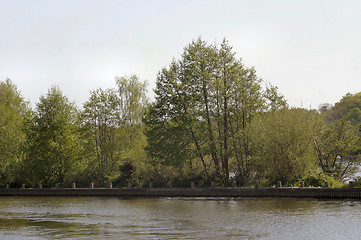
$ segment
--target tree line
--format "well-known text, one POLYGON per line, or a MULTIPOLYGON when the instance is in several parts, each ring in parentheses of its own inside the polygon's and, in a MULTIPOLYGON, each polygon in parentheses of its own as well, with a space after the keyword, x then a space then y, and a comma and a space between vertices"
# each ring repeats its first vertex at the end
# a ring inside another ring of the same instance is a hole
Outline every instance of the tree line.
POLYGON ((69 187, 73 181, 79 186, 88 186, 89 182, 94 182, 99 186, 106 186, 111 182, 113 186, 124 187, 131 183, 135 186, 143 186, 151 182, 156 186, 164 186, 171 182, 176 186, 188 186, 191 181, 200 186, 208 186, 213 182, 220 186, 227 186, 235 179, 240 186, 250 186, 257 181, 260 185, 269 186, 280 180, 287 186, 296 185, 302 180, 307 186, 321 186, 327 181, 331 186, 340 186, 345 179, 354 177, 360 164, 360 154, 361 94, 348 94, 333 106, 329 104, 323 104, 318 111, 299 108, 290 108, 276 87, 266 83, 258 77, 254 68, 245 66, 241 59, 237 59, 226 39, 220 44, 210 44, 198 38, 186 46, 179 60, 173 60, 168 67, 161 69, 157 76, 154 101, 150 102, 147 96, 147 84, 135 75, 115 78, 116 87, 111 89, 97 89, 90 92, 89 98, 80 109, 64 95, 58 86, 51 87, 46 95, 40 97, 35 109, 31 108, 18 89, 9 79, 0 82, 0 185, 10 184, 19 187, 23 182, 32 187, 42 182, 43 186, 53 186, 54 182, 69 187))

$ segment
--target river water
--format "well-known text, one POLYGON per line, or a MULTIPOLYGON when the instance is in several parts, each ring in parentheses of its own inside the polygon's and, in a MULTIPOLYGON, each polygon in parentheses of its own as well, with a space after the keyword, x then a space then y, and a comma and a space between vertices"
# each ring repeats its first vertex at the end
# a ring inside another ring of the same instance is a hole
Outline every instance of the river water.
POLYGON ((283 198, 245 198, 225 199, 201 198, 170 198, 132 199, 85 197, 0 197, 0 239, 361 239, 361 201, 347 201, 283 198))

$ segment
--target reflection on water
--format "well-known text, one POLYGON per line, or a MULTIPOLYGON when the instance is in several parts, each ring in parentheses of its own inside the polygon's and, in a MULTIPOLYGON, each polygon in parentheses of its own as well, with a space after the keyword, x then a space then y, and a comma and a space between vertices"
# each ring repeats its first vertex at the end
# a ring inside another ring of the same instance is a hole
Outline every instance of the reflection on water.
POLYGON ((286 198, 239 198, 235 199, 193 198, 124 199, 115 198, 55 197, 0 197, 0 239, 98 239, 102 238, 111 239, 359 239, 358 229, 361 225, 361 201, 342 201, 286 198))

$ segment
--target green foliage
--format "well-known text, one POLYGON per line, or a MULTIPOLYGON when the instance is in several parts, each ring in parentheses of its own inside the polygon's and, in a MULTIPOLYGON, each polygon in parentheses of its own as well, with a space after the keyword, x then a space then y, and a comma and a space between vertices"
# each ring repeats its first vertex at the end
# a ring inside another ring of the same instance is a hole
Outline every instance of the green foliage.
POLYGON ((119 100, 116 91, 110 89, 105 91, 101 89, 96 90, 91 92, 90 98, 84 105, 84 110, 82 116, 83 127, 89 130, 87 139, 88 141, 87 145, 90 153, 89 156, 89 165, 94 171, 94 177, 93 181, 97 181, 100 183, 105 183, 110 181, 114 176, 115 172, 119 167, 121 160, 121 149, 119 132, 119 128, 121 125, 119 121, 119 109, 118 111, 119 100))
POLYGON ((141 187, 149 187, 149 183, 152 183, 154 187, 166 187, 168 184, 170 180, 170 176, 172 176, 174 172, 172 168, 160 165, 155 166, 153 165, 149 165, 144 168, 139 169, 137 172, 137 180, 136 184, 141 187))
MULTIPOLYGON (((129 127, 134 127, 142 124, 142 118, 144 115, 145 109, 148 103, 148 100, 146 96, 147 89, 147 82, 141 82, 136 75, 132 75, 129 77, 116 77, 116 82, 118 89, 117 88, 119 99, 119 108, 120 120, 123 124, 131 126, 129 127)), ((133 131, 130 131, 130 137, 132 137, 133 131)))
POLYGON ((275 111, 287 108, 288 106, 287 102, 282 95, 279 94, 278 89, 276 86, 273 86, 269 84, 267 84, 266 91, 264 92, 264 96, 266 100, 266 110, 268 111, 275 112, 275 111))
POLYGON ((146 153, 144 149, 147 144, 147 140, 144 133, 145 129, 143 122, 146 110, 149 105, 147 95, 147 82, 141 82, 137 75, 132 75, 129 77, 116 77, 117 89, 119 100, 120 122, 121 124, 118 130, 120 135, 120 141, 122 148, 122 158, 125 159, 137 168, 141 164, 146 161, 146 153))
POLYGON ((180 60, 172 62, 169 67, 161 70, 158 75, 157 86, 155 90, 156 100, 148 112, 146 119, 148 143, 148 152, 154 162, 171 166, 180 166, 193 159, 197 159, 202 164, 204 172, 210 182, 213 175, 224 182, 228 181, 230 166, 235 166, 240 174, 246 178, 250 178, 253 170, 250 161, 247 130, 257 113, 269 108, 275 110, 281 108, 286 104, 282 96, 278 95, 275 87, 271 87, 264 93, 261 88, 261 80, 257 77, 254 69, 245 67, 240 60, 236 59, 231 47, 225 39, 219 46, 210 45, 200 39, 187 45, 180 60))
POLYGON ((104 90, 100 89, 93 90, 80 113, 57 87, 52 87, 46 96, 41 97, 35 111, 31 111, 16 87, 8 80, 0 83, 0 184, 10 183, 18 186, 23 182, 34 185, 41 181, 46 186, 54 186, 55 181, 69 187, 73 181, 79 186, 87 187, 92 180, 98 186, 106 186, 112 181, 114 186, 125 187, 130 181, 135 186, 147 186, 151 181, 155 187, 166 187, 171 181, 175 187, 189 187, 192 180, 198 186, 209 186, 212 180, 219 186, 230 186, 229 172, 235 172, 238 186, 250 186, 257 179, 260 186, 270 186, 281 180, 284 186, 294 185, 303 180, 307 186, 323 186, 326 181, 332 186, 341 186, 338 182, 354 176, 360 164, 361 94, 348 94, 333 106, 325 104, 320 108, 320 113, 303 109, 289 109, 286 101, 275 86, 267 84, 264 90, 262 80, 258 77, 254 68, 245 66, 236 56, 226 39, 220 44, 209 44, 199 38, 186 46, 180 60, 173 60, 168 67, 161 69, 157 76, 154 102, 149 104, 146 95, 147 84, 134 75, 127 77, 115 77, 116 88, 104 90))
MULTIPOLYGON (((329 187, 331 187, 338 188, 342 186, 342 183, 339 182, 323 172, 315 171, 310 171, 300 180, 304 182, 306 188, 307 187, 324 187, 326 182, 327 182, 329 187)), ((299 182, 298 185, 300 184, 299 182)))
POLYGON ((133 175, 137 185, 143 187, 148 187, 150 182, 152 183, 154 187, 169 187, 169 184, 172 183, 174 187, 180 188, 181 187, 188 188, 191 186, 191 182, 195 183, 197 187, 209 187, 210 183, 207 178, 201 165, 193 166, 191 169, 188 164, 188 166, 178 167, 159 165, 151 165, 146 168, 142 169, 133 175))
POLYGON ((162 165, 178 167, 182 166, 188 159, 193 158, 192 153, 192 148, 190 136, 186 134, 189 129, 180 122, 173 122, 169 121, 166 123, 161 123, 157 117, 157 113, 159 110, 154 106, 149 107, 149 112, 144 119, 147 129, 148 144, 146 148, 148 155, 152 160, 151 164, 162 164, 162 165))
POLYGON ((258 169, 257 176, 258 179, 266 178, 270 182, 274 182, 281 181, 285 184, 289 184, 297 181, 309 170, 314 168, 315 158, 312 142, 312 129, 314 113, 303 109, 284 109, 279 111, 262 114, 254 121, 250 130, 251 134, 252 152, 252 160, 258 169))
POLYGON ((27 138, 26 143, 26 150, 27 154, 24 163, 26 167, 25 172, 28 181, 33 184, 42 181, 45 185, 50 184, 52 185, 57 182, 62 183, 66 178, 68 173, 78 159, 80 151, 78 142, 79 140, 77 129, 77 111, 75 107, 62 93, 58 87, 52 87, 48 92, 46 96, 42 96, 39 103, 36 106, 36 114, 27 122, 26 129, 27 138))
POLYGON ((326 121, 333 121, 343 119, 349 121, 354 125, 359 126, 361 123, 361 91, 360 93, 354 94, 349 93, 347 94, 338 102, 334 106, 330 108, 325 106, 321 109, 324 117, 326 121))
POLYGON ((361 188, 361 177, 354 177, 354 187, 357 188, 361 188))
POLYGON ((109 182, 119 178, 119 169, 123 164, 124 159, 131 159, 136 165, 145 158, 144 146, 146 145, 146 140, 143 132, 144 128, 142 123, 142 119, 147 105, 146 90, 146 83, 141 83, 136 75, 129 77, 116 78, 118 89, 111 89, 105 90, 99 89, 92 91, 89 99, 84 105, 84 109, 82 115, 82 135, 85 140, 84 144, 86 145, 85 161, 89 165, 85 171, 99 184, 105 185, 109 182))
POLYGON ((184 168, 180 171, 176 171, 175 173, 170 180, 173 184, 174 187, 179 187, 188 188, 191 186, 191 182, 195 183, 197 187, 208 187, 211 185, 210 184, 206 178, 204 173, 202 169, 192 168, 190 169, 184 168))
POLYGON ((5 184, 3 183, 14 181, 23 156, 22 146, 25 141, 25 135, 23 131, 23 125, 26 117, 27 117, 31 114, 27 103, 21 95, 16 86, 8 79, 3 82, 0 80, 0 184, 5 184))
POLYGON ((320 119, 315 127, 314 134, 314 147, 317 153, 318 164, 321 169, 327 174, 340 181, 346 178, 352 177, 358 169, 361 160, 359 155, 360 151, 360 136, 358 127, 354 126, 350 122, 343 119, 327 123, 320 119))
POLYGON ((123 162, 121 166, 120 164, 119 170, 120 174, 113 182, 113 186, 118 187, 127 187, 128 185, 128 183, 132 183, 133 187, 134 186, 133 175, 135 171, 135 166, 130 160, 123 162))

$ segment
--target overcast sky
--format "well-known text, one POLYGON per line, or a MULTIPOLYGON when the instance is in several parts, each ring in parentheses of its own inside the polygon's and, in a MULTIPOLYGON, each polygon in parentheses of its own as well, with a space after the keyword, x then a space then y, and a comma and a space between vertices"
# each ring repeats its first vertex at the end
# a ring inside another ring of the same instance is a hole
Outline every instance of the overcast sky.
POLYGON ((114 77, 134 74, 149 82, 150 93, 155 86, 157 72, 170 64, 172 58, 179 59, 184 47, 199 36, 208 43, 218 43, 227 38, 237 57, 242 59, 245 66, 254 66, 260 78, 277 86, 292 107, 318 108, 320 103, 335 103, 348 92, 352 93, 361 92, 361 1, 327 0, 270 1, 190 0, 165 1, 145 0, 57 0, 0 0, 0 80, 10 79, 17 85, 23 96, 34 104, 52 85, 57 84, 70 99, 76 102, 79 106, 89 98, 89 91, 99 87, 104 88, 115 87, 114 77))

